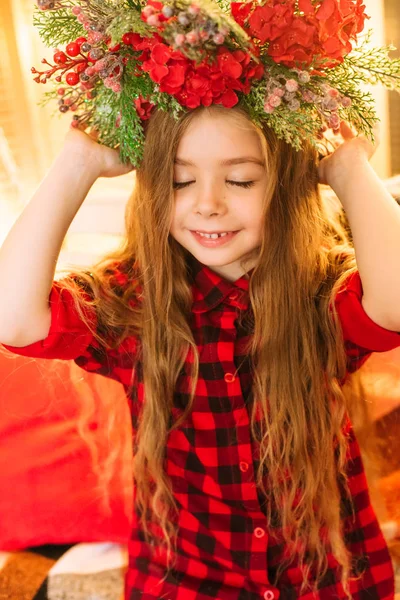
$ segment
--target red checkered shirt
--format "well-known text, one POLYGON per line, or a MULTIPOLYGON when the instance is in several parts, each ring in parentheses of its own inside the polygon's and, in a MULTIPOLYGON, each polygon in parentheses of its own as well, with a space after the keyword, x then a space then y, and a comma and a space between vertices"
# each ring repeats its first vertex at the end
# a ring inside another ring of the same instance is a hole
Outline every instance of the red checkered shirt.
MULTIPOLYGON (((193 296, 191 327, 200 353, 200 373, 193 410, 187 420, 168 436, 165 465, 179 509, 179 533, 176 565, 165 580, 165 557, 160 551, 155 558, 145 543, 137 512, 133 517, 125 591, 125 600, 273 600, 310 599, 316 597, 309 593, 300 594, 301 572, 295 563, 286 569, 275 586, 271 583, 284 551, 273 528, 267 526, 263 504, 254 483, 257 466, 257 449, 250 431, 251 372, 244 348, 250 332, 238 317, 248 309, 248 279, 242 278, 230 283, 192 257, 190 261, 193 296)), ((71 359, 84 369, 118 380, 126 389, 132 413, 133 433, 137 428, 140 406, 143 401, 140 364, 136 367, 137 379, 134 396, 128 394, 132 371, 132 358, 137 352, 141 340, 128 337, 117 350, 107 351, 101 348, 77 316, 69 292, 60 293, 60 283, 54 282, 50 297, 52 315, 51 328, 46 339, 23 348, 6 347, 16 353, 33 357, 71 359)), ((354 558, 354 574, 363 574, 350 590, 355 600, 380 600, 394 598, 394 582, 391 560, 371 504, 359 447, 349 423, 348 477, 355 508, 355 519, 350 518, 350 509, 344 501, 347 544, 354 558)), ((358 273, 351 275, 336 300, 349 360, 349 371, 354 371, 374 351, 388 351, 400 345, 400 334, 383 329, 372 321, 361 307, 362 289, 360 277, 358 273)), ((321 585, 317 598, 324 600, 345 597, 334 568, 335 562, 330 556, 330 568, 321 585)), ((183 368, 178 379, 171 419, 181 414, 188 397, 188 376, 183 368)), ((122 288, 129 282, 126 270, 120 264, 113 272, 115 286, 122 288)))

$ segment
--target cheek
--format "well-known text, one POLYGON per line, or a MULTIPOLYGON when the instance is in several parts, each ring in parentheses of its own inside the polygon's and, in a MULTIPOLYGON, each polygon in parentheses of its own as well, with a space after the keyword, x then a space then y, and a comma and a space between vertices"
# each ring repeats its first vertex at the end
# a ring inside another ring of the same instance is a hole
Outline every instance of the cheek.
POLYGON ((177 232, 184 222, 185 214, 185 206, 181 199, 174 198, 174 204, 172 210, 171 226, 170 227, 171 233, 177 232))

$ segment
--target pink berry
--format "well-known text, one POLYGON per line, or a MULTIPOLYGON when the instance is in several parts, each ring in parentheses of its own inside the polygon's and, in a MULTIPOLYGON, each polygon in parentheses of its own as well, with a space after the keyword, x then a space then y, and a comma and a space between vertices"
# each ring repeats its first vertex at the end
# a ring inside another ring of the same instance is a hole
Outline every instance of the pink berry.
POLYGON ((337 98, 339 95, 339 93, 337 89, 332 88, 328 91, 328 95, 333 98, 337 98))
POLYGON ((95 72, 99 72, 103 70, 104 69, 106 65, 106 61, 104 59, 100 59, 102 60, 97 61, 94 66, 93 69, 94 67, 95 72))
POLYGON ((199 36, 200 34, 200 39, 203 41, 207 41, 209 39, 210 35, 206 30, 201 30, 199 36))
POLYGON ((85 71, 86 74, 91 77, 92 76, 96 73, 96 71, 94 67, 93 66, 89 66, 91 67, 88 67, 85 71))
POLYGON ((297 81, 293 79, 289 79, 286 83, 286 88, 289 92, 294 93, 292 92, 297 92, 299 87, 297 81))
POLYGON ((177 34, 175 37, 175 43, 177 46, 181 46, 185 41, 185 39, 186 39, 184 34, 177 34))
POLYGON ((193 45, 197 43, 198 41, 198 36, 197 32, 193 31, 192 31, 187 34, 186 35, 186 41, 191 45, 193 45))
POLYGON ((155 13, 155 9, 151 6, 147 6, 142 10, 142 14, 147 18, 154 14, 155 13))
POLYGON ((216 33, 212 38, 215 44, 219 45, 223 44, 225 40, 224 36, 220 33, 216 33))
POLYGON ((264 111, 268 114, 272 114, 274 112, 275 108, 267 102, 264 105, 264 111))
POLYGON ((329 120, 329 127, 333 129, 337 129, 340 127, 340 123, 341 121, 339 116, 336 112, 335 114, 332 114, 329 120))
POLYGON ((272 90, 272 94, 274 95, 282 98, 285 95, 285 91, 281 88, 277 87, 272 90))
POLYGON ((352 101, 351 98, 344 96, 341 101, 343 107, 347 108, 351 106, 352 105, 352 101))
POLYGON ((268 102, 271 106, 276 107, 277 107, 281 105, 282 101, 280 97, 275 95, 272 95, 268 98, 268 102))
POLYGON ((148 26, 149 25, 153 27, 157 27, 160 24, 158 16, 155 14, 151 14, 147 19, 148 26))
POLYGON ((59 88, 58 90, 58 94, 61 96, 65 94, 65 88, 59 88))
POLYGON ((79 16, 77 15, 81 14, 82 10, 79 6, 74 6, 71 11, 75 16, 79 16))
POLYGON ((120 83, 114 83, 111 88, 115 93, 120 93, 122 91, 122 87, 120 83))
POLYGON ((195 16, 199 14, 200 10, 200 9, 197 5, 193 4, 188 8, 188 12, 192 15, 195 16))
POLYGON ((100 42, 103 41, 104 37, 104 36, 102 33, 98 32, 90 32, 88 35, 88 41, 91 45, 95 45, 100 42))

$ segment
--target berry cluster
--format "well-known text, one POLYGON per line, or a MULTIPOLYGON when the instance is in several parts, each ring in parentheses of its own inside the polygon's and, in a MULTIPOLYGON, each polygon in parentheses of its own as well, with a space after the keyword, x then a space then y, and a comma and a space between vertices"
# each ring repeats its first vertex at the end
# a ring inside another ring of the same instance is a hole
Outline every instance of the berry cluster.
MULTIPOLYGON (((36 75, 34 81, 45 84, 54 74, 56 83, 63 83, 70 87, 61 86, 58 90, 60 112, 75 112, 84 106, 86 100, 92 99, 96 94, 96 86, 101 79, 104 86, 119 94, 122 90, 121 79, 126 60, 118 55, 121 45, 111 46, 111 38, 105 34, 104 28, 93 22, 78 5, 71 8, 72 13, 88 32, 86 37, 80 37, 68 44, 64 50, 56 49, 53 56, 53 66, 45 58, 41 62, 49 67, 46 71, 39 71, 32 66, 31 72, 36 75)), ((38 7, 45 10, 56 8, 55 3, 44 0, 38 0, 38 7)), ((84 118, 75 116, 72 125, 77 127, 82 121, 87 121, 90 116, 87 112, 84 118)))
POLYGON ((339 130, 341 121, 339 114, 340 107, 349 108, 353 101, 348 97, 343 95, 336 89, 326 83, 318 83, 313 79, 312 90, 308 85, 311 81, 311 76, 307 70, 292 69, 293 78, 288 78, 281 74, 271 77, 267 81, 264 109, 267 114, 271 114, 279 107, 284 105, 294 112, 299 111, 303 103, 310 103, 314 105, 321 116, 321 120, 324 125, 324 129, 329 128, 336 132, 339 130))
POLYGON ((180 48, 185 54, 185 51, 195 50, 202 51, 206 45, 210 50, 214 46, 221 46, 224 42, 229 33, 227 28, 217 24, 206 14, 202 12, 197 4, 193 3, 188 6, 186 10, 182 10, 172 4, 168 4, 155 0, 149 0, 147 4, 142 11, 142 18, 147 24, 156 29, 161 33, 163 38, 175 48, 180 48))

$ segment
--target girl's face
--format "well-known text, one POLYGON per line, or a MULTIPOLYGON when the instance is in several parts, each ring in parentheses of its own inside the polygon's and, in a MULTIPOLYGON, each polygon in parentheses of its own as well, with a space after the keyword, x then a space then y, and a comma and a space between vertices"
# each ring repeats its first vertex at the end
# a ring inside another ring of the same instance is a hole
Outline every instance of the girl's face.
POLYGON ((209 267, 227 280, 234 281, 246 273, 239 260, 246 258, 246 271, 255 267, 263 229, 262 218, 267 186, 267 176, 261 144, 256 132, 231 116, 227 110, 225 114, 204 112, 192 121, 179 143, 174 168, 175 205, 170 232, 175 239, 202 263, 209 267), (197 233, 229 233, 215 240, 203 237, 197 233))

